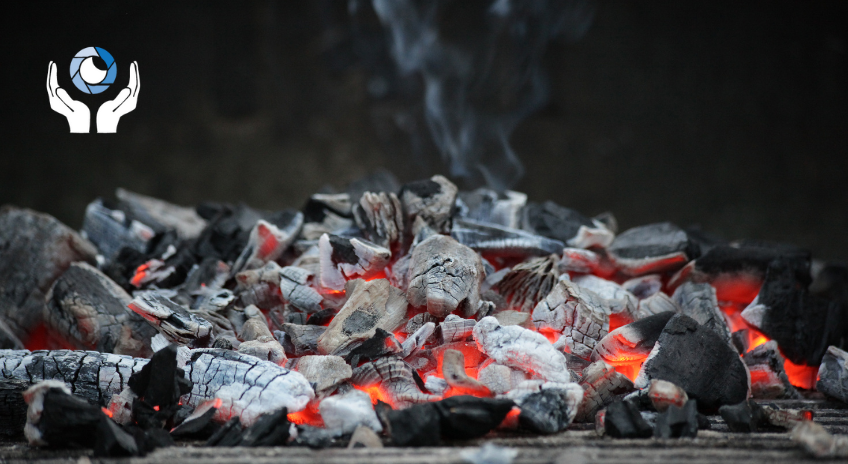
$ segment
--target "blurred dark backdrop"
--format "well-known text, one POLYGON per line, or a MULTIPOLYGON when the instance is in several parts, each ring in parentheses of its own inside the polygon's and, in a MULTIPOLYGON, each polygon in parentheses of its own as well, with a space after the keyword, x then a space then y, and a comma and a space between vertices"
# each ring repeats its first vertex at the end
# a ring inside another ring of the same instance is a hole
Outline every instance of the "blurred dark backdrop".
MULTIPOLYGON (((388 168, 404 181, 445 171, 421 119, 420 82, 399 79, 387 58, 381 28, 367 9, 352 13, 348 1, 159 2, 141 1, 15 3, 0 19, 6 52, 0 90, 4 112, 0 161, 0 203, 12 203, 50 213, 78 228, 87 202, 110 194, 119 186, 186 205, 208 200, 243 202, 263 208, 301 207, 308 194, 327 184, 338 187, 377 168, 388 168), (49 108, 45 87, 48 61, 58 62, 60 83, 93 110, 126 85, 129 62, 139 61, 141 89, 137 110, 122 118, 116 135, 69 135, 66 120, 49 108), (88 45, 110 50, 119 65, 118 82, 104 94, 84 98, 72 87, 67 71, 71 56, 88 45)), ((516 189, 538 201, 551 199, 590 215, 612 210, 623 227, 667 219, 684 226, 695 223, 727 238, 744 237, 788 241, 811 248, 819 258, 848 260, 848 72, 845 2, 784 1, 736 2, 699 0, 686 2, 597 2, 593 25, 579 41, 552 41, 543 59, 551 82, 551 102, 518 126, 510 141, 528 171, 516 189)))

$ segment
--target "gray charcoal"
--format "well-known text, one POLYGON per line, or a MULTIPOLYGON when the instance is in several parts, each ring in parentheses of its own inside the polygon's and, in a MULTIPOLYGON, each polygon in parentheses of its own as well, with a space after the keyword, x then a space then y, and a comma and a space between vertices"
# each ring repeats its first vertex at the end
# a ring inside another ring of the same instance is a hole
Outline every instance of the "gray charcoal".
POLYGON ((377 193, 365 192, 359 200, 359 204, 354 207, 353 211, 357 226, 362 230, 365 237, 370 241, 390 250, 397 250, 402 244, 404 236, 404 214, 400 201, 394 193, 381 192, 377 193))
POLYGON ((202 346, 209 342, 213 326, 209 321, 190 313, 187 309, 175 303, 155 290, 137 293, 135 298, 128 305, 130 309, 148 321, 164 336, 171 341, 184 345, 202 346))
POLYGON ((496 285, 499 294, 505 298, 512 308, 528 313, 544 298, 551 292, 559 276, 558 265, 559 257, 553 254, 546 257, 534 258, 518 264, 511 269, 496 285))
POLYGON ((370 278, 383 271, 392 256, 390 250, 365 240, 354 238, 346 238, 334 235, 323 234, 319 240, 320 274, 320 285, 328 289, 338 291, 343 290, 347 280, 358 278, 370 278))
POLYGON ((101 272, 89 264, 83 262, 73 264, 57 279, 47 295, 44 313, 44 319, 47 326, 78 349, 88 349, 108 353, 123 354, 140 357, 149 357, 152 353, 150 346, 150 339, 157 331, 141 317, 126 308, 132 299, 123 289, 101 272))
POLYGON ((456 219, 450 235, 460 243, 480 252, 503 256, 525 258, 533 256, 542 256, 561 253, 565 246, 563 242, 532 234, 522 230, 509 228, 462 219, 456 219))
POLYGON ((495 363, 491 363, 480 369, 478 373, 477 380, 492 392, 497 395, 501 395, 506 393, 514 387, 513 380, 513 370, 507 366, 495 363))
POLYGON ((383 444, 379 436, 375 433, 373 429, 363 425, 361 425, 356 427, 347 446, 348 449, 365 448, 384 448, 383 444))
POLYGON ((625 323, 630 323, 637 319, 636 313, 638 305, 638 301, 636 297, 621 286, 615 282, 592 275, 585 275, 581 276, 576 276, 573 280, 574 283, 585 289, 592 291, 602 299, 605 307, 609 309, 610 316, 615 315, 625 323))
POLYGON ((413 334, 417 331, 424 325, 431 322, 437 324, 438 324, 440 319, 426 312, 423 313, 420 313, 410 318, 405 328, 405 333, 409 334, 413 334))
POLYGON ((456 315, 450 314, 438 326, 438 333, 442 344, 452 343, 458 341, 464 341, 471 336, 477 321, 473 319, 464 319, 456 315))
POLYGON ((84 261, 94 265, 97 252, 93 245, 53 217, 26 209, 4 206, 0 210, 0 317, 17 338, 26 342, 31 331, 42 322, 45 295, 55 280, 75 261, 84 261))
POLYGON ((181 239, 193 239, 199 236, 208 223, 198 215, 195 209, 175 205, 162 200, 117 188, 116 195, 123 209, 129 212, 141 222, 158 232, 163 232, 167 230, 175 230, 181 239))
POLYGON ((723 405, 738 403, 749 396, 749 374, 738 353, 715 332, 699 324, 693 319, 682 314, 676 314, 669 320, 643 366, 635 383, 638 388, 647 388, 651 379, 667 380, 684 389, 691 399, 696 399, 702 411, 714 411, 723 405), (716 383, 715 379, 724 379, 716 383))
POLYGON ((414 248, 409 271, 409 286, 408 295, 409 303, 416 307, 426 307, 428 312, 437 317, 442 318, 458 309, 461 317, 471 317, 477 312, 479 305, 479 289, 484 276, 483 266, 479 255, 469 248, 462 245, 452 238, 441 235, 433 235, 414 248))
POLYGON ((666 312, 651 316, 621 327, 611 332, 600 340, 592 353, 591 360, 595 361, 602 360, 614 366, 627 366, 637 371, 642 363, 652 351, 665 326, 675 313, 666 312))
POLYGON ((11 349, 15 350, 24 349, 24 345, 6 324, 0 318, 0 349, 11 349))
POLYGON ((724 405, 719 408, 719 413, 731 432, 740 433, 748 433, 757 432, 762 424, 764 426, 765 418, 762 411, 762 407, 752 400, 747 400, 736 404, 728 405, 724 405))
POLYGON ((715 290, 710 284, 704 283, 699 284, 691 282, 686 282, 677 288, 671 298, 681 307, 681 313, 692 318, 702 325, 712 330, 730 344, 731 334, 723 312, 719 309, 715 290))
POLYGON ((555 346, 563 348, 567 351, 584 359, 589 359, 596 344, 609 332, 609 309, 601 298, 593 292, 566 280, 560 280, 549 295, 537 305, 532 314, 533 322, 537 329, 543 330, 547 329, 561 334, 555 346))
POLYGON ((753 397, 759 399, 778 399, 789 398, 800 399, 801 395, 790 382, 784 368, 784 360, 775 341, 771 340, 745 353, 743 359, 751 375, 751 388, 753 397))
POLYGON ((279 258, 282 254, 294 241, 303 226, 303 214, 299 212, 292 217, 290 222, 283 227, 281 227, 264 220, 257 221, 250 233, 247 244, 233 265, 231 271, 231 276, 245 270, 260 268, 266 264, 279 258))
POLYGON ((606 274, 603 270, 604 264, 600 255, 594 251, 576 248, 567 247, 562 250, 562 258, 558 264, 558 268, 561 273, 571 272, 587 274, 589 273, 602 274, 606 274))
POLYGON ((681 407, 674 404, 669 405, 668 409, 657 416, 654 428, 654 436, 658 438, 696 438, 698 431, 698 422, 697 403, 693 400, 687 402, 681 407))
POLYGON ((661 275, 657 274, 649 274, 633 278, 621 284, 623 288, 631 293, 640 300, 645 299, 661 291, 663 285, 661 275))
POLYGON ((502 326, 516 325, 528 328, 533 328, 527 325, 531 320, 531 316, 529 313, 510 310, 506 310, 495 313, 494 316, 502 326))
POLYGON ((261 268, 248 270, 236 274, 235 279, 237 286, 236 293, 238 294, 240 301, 244 306, 253 305, 263 308, 271 308, 282 304, 280 292, 280 287, 282 279, 282 268, 275 262, 270 262, 261 268))
POLYGON ((406 358, 416 351, 422 348, 430 337, 434 334, 436 327, 435 323, 429 322, 423 325, 406 339, 402 344, 402 348, 403 358, 406 358))
POLYGON ((393 405, 397 407, 403 407, 419 403, 424 403, 437 400, 438 397, 421 392, 415 381, 412 369, 400 358, 393 356, 387 356, 364 364, 354 369, 352 378, 353 384, 361 386, 381 385, 393 405))
POLYGON ((313 313, 321 310, 320 302, 324 299, 315 289, 309 286, 313 274, 307 270, 297 267, 291 266, 283 267, 280 273, 281 278, 279 287, 283 299, 298 308, 308 313, 313 313))
POLYGON ((663 292, 659 292, 639 301, 636 313, 636 319, 639 320, 658 314, 665 312, 677 313, 681 312, 681 308, 679 306, 673 299, 663 292))
POLYGON ((816 390, 826 394, 843 402, 848 404, 848 353, 834 346, 830 346, 824 356, 818 374, 818 381, 816 385, 816 390))
POLYGON ((495 224, 511 228, 519 228, 522 210, 527 202, 527 194, 507 190, 501 193, 485 188, 479 188, 471 192, 460 192, 457 200, 458 216, 480 222, 495 224))
POLYGON ((596 361, 584 369, 579 385, 584 389, 583 399, 580 404, 576 419, 579 422, 589 422, 593 420, 597 412, 614 401, 623 394, 632 392, 634 388, 633 383, 626 377, 617 371, 610 365, 602 361, 596 361))
POLYGON ((647 395, 651 403, 658 412, 662 413, 669 409, 669 407, 674 406, 678 408, 683 408, 689 400, 688 396, 684 390, 670 382, 655 379, 650 382, 647 395))
POLYGON ((690 241, 686 233, 671 223, 657 223, 630 229, 617 236, 607 249, 610 257, 619 269, 625 274, 635 276, 672 270, 681 267, 692 258, 695 258, 695 247, 690 241))
POLYGON ((442 370, 442 376, 448 384, 452 387, 468 394, 473 394, 481 396, 489 396, 489 389, 477 380, 468 376, 465 369, 465 362, 463 353, 457 350, 450 349, 443 351, 442 370))
POLYGON ((371 398, 367 393, 357 390, 352 390, 344 394, 327 397, 320 402, 318 409, 326 428, 332 430, 340 430, 344 433, 350 433, 360 426, 366 426, 377 432, 382 432, 382 427, 372 406, 371 398))
POLYGON ((99 199, 87 205, 81 235, 93 243, 97 248, 98 253, 102 255, 107 262, 112 261, 118 254, 122 248, 127 247, 142 253, 146 251, 147 243, 155 234, 154 230, 139 221, 128 217, 122 210, 113 210, 104 206, 102 200, 99 199))
POLYGON ((318 341, 321 336, 327 329, 327 327, 314 325, 303 325, 284 323, 281 331, 275 331, 276 338, 283 344, 283 339, 280 335, 284 335, 286 341, 290 342, 294 350, 291 354, 296 357, 312 354, 318 354, 318 341))
POLYGON ((530 232, 566 243, 570 247, 582 248, 597 247, 608 247, 613 240, 615 234, 602 223, 588 218, 574 210, 560 206, 550 201, 540 204, 530 203, 524 208, 522 216, 522 228, 530 232))
POLYGON ((447 179, 439 174, 428 179, 405 184, 400 191, 399 198, 402 203, 409 224, 413 224, 412 234, 417 236, 418 230, 414 225, 419 217, 425 226, 433 229, 438 233, 448 233, 451 229, 451 219, 458 191, 457 187, 447 179))
POLYGON ((283 347, 274 337, 266 335, 267 336, 261 336, 253 340, 243 342, 239 344, 237 351, 241 354, 251 356, 264 361, 269 361, 278 365, 285 366, 287 359, 283 347))
POLYGON ((848 435, 831 435, 823 426, 812 421, 803 421, 794 427, 791 432, 791 440, 799 444, 808 454, 817 458, 848 458, 848 435))
POLYGON ((404 294, 398 289, 390 285, 386 279, 379 279, 366 282, 358 279, 347 284, 346 292, 350 297, 318 340, 319 353, 345 356, 358 345, 374 336, 378 328, 393 333, 402 325, 406 317, 407 302, 404 294))
POLYGON ((529 395, 522 400, 519 405, 521 412, 519 416, 519 424, 537 433, 550 434, 565 430, 576 417, 579 405, 583 398, 583 389, 576 384, 568 384, 563 388, 548 388, 529 395))
POLYGON ((343 382, 351 378, 352 374, 351 366, 346 363, 344 359, 338 356, 303 356, 297 360, 296 370, 302 374, 311 383, 315 385, 315 389, 317 393, 325 392, 337 386, 343 382))
POLYGON ((653 435, 652 427, 644 420, 636 407, 631 403, 627 401, 618 401, 609 405, 604 416, 604 420, 605 434, 614 438, 647 438, 653 435))

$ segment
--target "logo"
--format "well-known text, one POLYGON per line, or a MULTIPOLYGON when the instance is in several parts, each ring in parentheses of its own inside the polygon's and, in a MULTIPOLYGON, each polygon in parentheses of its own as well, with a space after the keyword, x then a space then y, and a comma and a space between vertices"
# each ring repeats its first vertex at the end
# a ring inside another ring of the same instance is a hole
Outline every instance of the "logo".
MULTIPOLYGON (((71 61, 70 68, 71 81, 80 92, 90 95, 104 92, 115 82, 117 75, 117 63, 109 52, 99 47, 87 47, 78 52, 71 61)), ((87 105, 72 98, 68 91, 59 86, 56 62, 51 61, 48 66, 47 89, 50 106, 52 110, 66 117, 71 133, 90 133, 91 114, 87 105)), ((128 86, 120 90, 114 99, 102 103, 96 114, 96 127, 98 133, 116 133, 119 119, 136 108, 140 87, 138 63, 133 61, 129 68, 128 86)))
POLYGON ((88 94, 98 94, 108 89, 109 85, 113 84, 117 75, 117 67, 113 58, 109 52, 102 48, 98 47, 88 47, 78 52, 72 60, 70 67, 70 72, 72 80, 76 87, 81 91, 88 94), (105 65, 105 70, 99 68, 95 62, 95 58, 99 58, 105 65))

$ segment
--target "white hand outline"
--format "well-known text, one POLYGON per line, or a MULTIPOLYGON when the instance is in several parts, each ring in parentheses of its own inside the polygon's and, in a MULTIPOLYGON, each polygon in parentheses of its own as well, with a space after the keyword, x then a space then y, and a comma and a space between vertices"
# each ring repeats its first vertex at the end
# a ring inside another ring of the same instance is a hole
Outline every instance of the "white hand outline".
POLYGON ((57 75, 57 66, 54 61, 50 61, 48 67, 47 88, 50 105, 54 111, 66 117, 69 124, 71 133, 88 133, 90 130, 90 112, 88 107, 83 103, 72 99, 67 92, 63 88, 59 87, 57 75))
POLYGON ((129 82, 127 87, 121 90, 115 99, 103 103, 98 110, 96 117, 97 133, 116 133, 120 117, 132 111, 136 108, 140 86, 140 82, 137 62, 133 62, 130 66, 129 82))

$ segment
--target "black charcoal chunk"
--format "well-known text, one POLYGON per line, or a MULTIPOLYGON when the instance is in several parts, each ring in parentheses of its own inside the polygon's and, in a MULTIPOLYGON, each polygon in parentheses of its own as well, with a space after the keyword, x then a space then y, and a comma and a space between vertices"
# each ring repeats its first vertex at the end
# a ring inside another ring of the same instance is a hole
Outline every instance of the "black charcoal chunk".
POLYGON ((830 346, 824 356, 818 374, 818 381, 816 385, 817 390, 831 397, 838 399, 844 403, 848 403, 848 353, 834 346, 830 346))
MULTIPOLYGON (((529 395, 522 400, 520 406, 519 425, 537 433, 547 434, 556 433, 564 430, 570 425, 577 413, 577 407, 570 397, 569 391, 557 388, 549 388, 529 395)), ((583 399, 581 394, 578 399, 583 399)))
POLYGON ((616 401, 608 406, 606 410, 604 422, 604 429, 606 434, 614 438, 647 438, 653 436, 653 431, 651 427, 648 423, 642 416, 635 405, 627 401, 616 401))
POLYGON ((593 351, 591 361, 603 360, 612 365, 627 364, 630 359, 639 364, 650 353, 669 320, 676 314, 672 312, 664 312, 635 321, 614 330, 602 338, 593 351))
POLYGON ((441 416, 440 427, 442 436, 449 439, 469 439, 481 437, 498 426, 514 406, 513 400, 503 399, 481 398, 464 395, 452 397, 433 403, 441 416))
POLYGON ((770 263, 777 259, 781 259, 788 263, 799 279, 809 279, 810 261, 810 252, 790 245, 765 242, 742 242, 732 245, 721 245, 713 247, 695 260, 694 277, 698 281, 712 281, 721 276, 735 276, 746 275, 760 279, 764 278, 765 274, 770 263))
POLYGON ((191 381, 185 377, 183 370, 177 366, 177 348, 173 345, 169 345, 155 353, 149 362, 139 371, 133 374, 129 379, 128 384, 138 398, 151 407, 158 406, 160 411, 173 408, 174 413, 181 396, 191 391, 193 385, 191 381))
POLYGON ((205 446, 227 447, 237 446, 241 440, 242 436, 243 430, 239 417, 233 417, 222 426, 209 438, 205 444, 205 446))
POLYGON ((214 407, 210 407, 201 413, 190 416, 183 421, 170 432, 172 437, 198 439, 208 439, 220 427, 212 421, 212 420, 218 409, 214 407))
POLYGON ((681 309, 681 313, 691 317, 699 323, 712 330, 729 343, 731 339, 731 333, 724 316, 719 308, 715 289, 710 284, 687 282, 677 288, 671 297, 681 309))
POLYGON ((143 253, 146 249, 147 243, 155 234, 154 230, 120 209, 111 209, 102 199, 98 199, 87 206, 83 222, 82 231, 83 236, 94 244, 99 252, 107 262, 112 260, 119 253, 122 248, 128 247, 143 253))
POLYGON ((560 206, 553 202, 549 201, 542 204, 528 203, 522 212, 521 228, 529 232, 563 242, 572 247, 583 248, 594 246, 607 247, 613 240, 614 234, 601 223, 593 220, 572 209, 560 206))
POLYGON ((261 416, 249 427, 245 430, 239 445, 251 447, 262 446, 281 446, 287 444, 290 431, 290 423, 287 417, 288 413, 286 407, 261 416))
POLYGON ((26 421, 27 405, 24 400, 22 394, 31 384, 24 380, 0 378, 0 419, 0 436, 11 437, 22 434, 26 421))
POLYGON ((330 447, 333 443, 333 431, 307 425, 301 425, 297 427, 298 433, 297 438, 293 441, 293 445, 300 446, 306 446, 312 449, 324 449, 330 447))
POLYGON ((437 446, 441 444, 441 429, 442 415, 433 403, 425 403, 416 405, 406 409, 386 411, 384 416, 387 423, 387 430, 395 446, 437 446))
POLYGON ((719 412, 731 432, 740 433, 748 433, 757 432, 761 425, 765 420, 762 410, 762 407, 752 400, 748 400, 732 405, 725 405, 719 408, 719 412))
POLYGON ((81 398, 72 395, 58 388, 51 388, 43 394, 43 409, 40 419, 36 425, 41 439, 50 446, 60 448, 93 448, 98 436, 97 431, 101 420, 105 419, 105 415, 98 406, 89 403, 81 398))
POLYGON ((630 275, 641 275, 649 273, 667 271, 680 267, 698 254, 697 246, 689 240, 685 232, 671 223, 657 223, 630 229, 617 236, 607 249, 610 257, 623 273, 630 275))
POLYGON ((439 174, 428 179, 409 183, 403 186, 398 196, 401 202, 408 221, 412 226, 412 235, 417 235, 421 228, 430 228, 439 233, 448 233, 451 228, 451 222, 458 191, 457 187, 447 179, 439 174))
POLYGON ((3 320, 0 320, 0 349, 5 349, 20 350, 24 349, 24 344, 20 340, 5 323, 3 320))
POLYGON ((97 457, 127 457, 137 455, 139 451, 134 437, 125 431, 116 423, 104 415, 102 415, 97 427, 93 455, 97 457))
POLYGON ((654 436, 658 438, 675 438, 688 437, 692 438, 696 437, 699 429, 699 424, 696 401, 691 399, 682 408, 673 404, 669 406, 667 410, 657 416, 654 428, 654 436))
POLYGON ((143 456, 159 448, 174 446, 175 444, 173 439, 168 431, 163 429, 157 428, 143 429, 138 427, 130 426, 125 429, 132 434, 138 451, 137 456, 143 456))
POLYGON ((684 389, 690 399, 698 400, 698 406, 703 412, 717 410, 721 405, 735 404, 746 399, 749 390, 748 373, 738 353, 716 333, 697 323, 693 318, 677 313, 668 322, 644 364, 636 382, 637 388, 646 388, 651 379, 666 380, 684 389))

